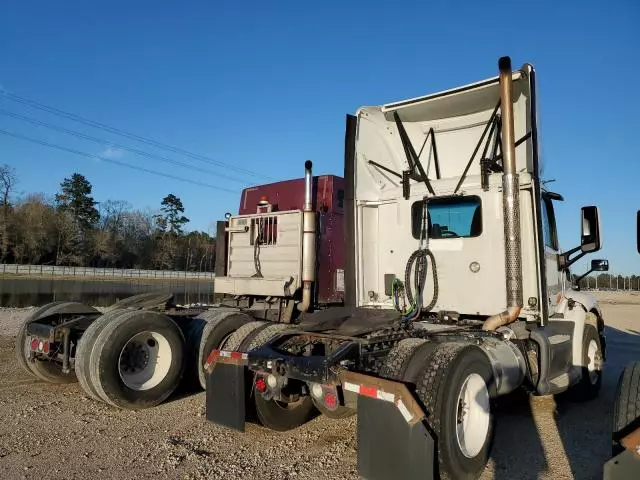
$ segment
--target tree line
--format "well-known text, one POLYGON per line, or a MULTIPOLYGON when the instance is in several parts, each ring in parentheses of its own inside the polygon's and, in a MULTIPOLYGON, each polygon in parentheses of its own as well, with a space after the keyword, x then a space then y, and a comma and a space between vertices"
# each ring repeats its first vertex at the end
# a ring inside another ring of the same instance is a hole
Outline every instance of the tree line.
MULTIPOLYGON (((601 290, 611 289, 628 290, 640 290, 640 276, 634 275, 627 276, 604 273, 592 274, 582 279, 579 286, 583 289, 592 289, 597 288, 601 290)), ((573 283, 575 283, 578 276, 573 273, 573 283)))
POLYGON ((163 198, 157 211, 135 209, 127 201, 119 200, 95 201, 92 195, 92 186, 88 179, 77 172, 62 180, 58 193, 52 199, 40 193, 33 193, 17 199, 12 198, 18 180, 15 170, 7 165, 0 165, 0 263, 41 264, 111 268, 162 269, 172 270, 213 271, 215 260, 215 238, 204 232, 184 232, 189 220, 184 214, 184 207, 179 197, 169 194, 163 198))

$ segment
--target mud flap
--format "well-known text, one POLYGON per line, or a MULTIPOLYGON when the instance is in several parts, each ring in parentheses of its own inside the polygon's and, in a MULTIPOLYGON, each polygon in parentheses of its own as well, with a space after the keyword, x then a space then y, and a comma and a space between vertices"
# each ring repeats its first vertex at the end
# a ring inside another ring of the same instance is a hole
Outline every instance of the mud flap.
POLYGON ((357 409, 358 419, 357 429, 358 441, 358 472, 365 480, 386 480, 392 478, 407 480, 431 480, 435 479, 435 441, 422 421, 412 425, 405 420, 395 404, 364 396, 359 396, 357 409))
POLYGON ((623 452, 606 462, 604 466, 604 480, 624 480, 640 478, 640 459, 633 453, 625 449, 623 452))
POLYGON ((245 431, 246 408, 245 391, 245 366, 220 363, 215 366, 212 373, 207 373, 206 392, 206 419, 216 424, 243 432, 245 431))

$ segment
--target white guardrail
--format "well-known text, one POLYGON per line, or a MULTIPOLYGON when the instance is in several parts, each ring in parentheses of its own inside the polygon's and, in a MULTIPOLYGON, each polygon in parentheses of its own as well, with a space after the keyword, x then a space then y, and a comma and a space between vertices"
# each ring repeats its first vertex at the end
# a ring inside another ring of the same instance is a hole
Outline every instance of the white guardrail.
POLYGON ((4 264, 0 264, 0 274, 14 275, 63 276, 96 277, 131 278, 168 278, 207 279, 211 279, 215 277, 214 272, 203 272, 159 270, 121 269, 65 266, 37 265, 4 264))

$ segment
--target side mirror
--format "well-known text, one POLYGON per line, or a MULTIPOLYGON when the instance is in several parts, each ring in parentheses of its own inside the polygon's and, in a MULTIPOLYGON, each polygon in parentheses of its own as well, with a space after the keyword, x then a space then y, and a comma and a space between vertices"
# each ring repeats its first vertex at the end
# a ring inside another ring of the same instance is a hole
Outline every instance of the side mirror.
POLYGON ((591 266, 589 270, 580 276, 575 279, 575 284, 574 288, 578 290, 580 289, 579 285, 581 280, 594 271, 609 271, 609 264, 608 260, 602 259, 591 260, 591 266))
POLYGON ((608 260, 602 259, 596 259, 591 261, 591 271, 598 271, 605 272, 609 270, 609 264, 608 260))
POLYGON ((599 214, 596 206, 586 206, 581 208, 581 251, 584 253, 588 253, 597 251, 601 249, 599 214))
MULTIPOLYGON (((558 268, 561 270, 566 270, 574 263, 588 253, 594 252, 601 249, 601 237, 598 207, 594 206, 586 206, 581 208, 581 240, 580 245, 565 252, 559 255, 558 260, 558 268)), ((640 253, 640 210, 638 213, 638 249, 640 253)))

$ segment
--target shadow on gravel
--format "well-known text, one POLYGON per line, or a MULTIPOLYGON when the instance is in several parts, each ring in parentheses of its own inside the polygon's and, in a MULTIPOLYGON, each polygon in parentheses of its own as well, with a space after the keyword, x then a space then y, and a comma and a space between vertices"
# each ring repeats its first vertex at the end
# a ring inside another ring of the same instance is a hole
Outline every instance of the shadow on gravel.
POLYGON ((561 474, 570 469, 573 478, 582 480, 602 479, 604 463, 610 458, 613 402, 618 379, 625 365, 632 361, 640 359, 640 335, 613 328, 607 326, 607 354, 601 394, 592 401, 580 402, 565 394, 554 397, 529 397, 525 392, 518 392, 497 400, 496 432, 492 454, 494 473, 492 477, 497 480, 553 478, 566 478, 561 474))

